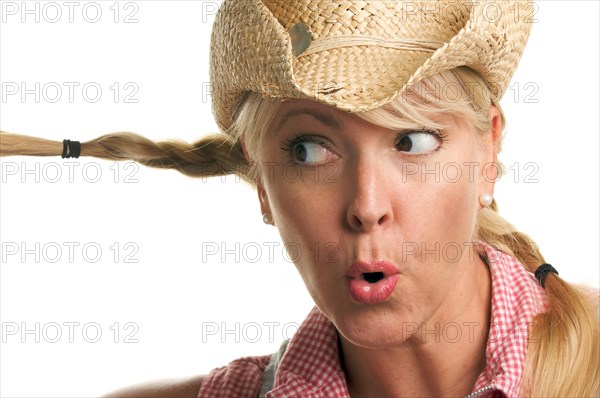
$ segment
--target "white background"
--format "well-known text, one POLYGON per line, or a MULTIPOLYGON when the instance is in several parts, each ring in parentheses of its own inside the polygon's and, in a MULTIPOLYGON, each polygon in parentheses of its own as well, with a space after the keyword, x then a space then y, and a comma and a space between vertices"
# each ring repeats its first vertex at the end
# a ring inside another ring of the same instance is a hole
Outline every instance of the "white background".
MULTIPOLYGON (((2 330, 0 365, 0 396, 5 397, 93 397, 118 387, 150 379, 200 374, 240 356, 272 353, 313 306, 291 262, 285 257, 275 228, 263 225, 255 191, 233 178, 202 181, 168 171, 81 158, 66 166, 62 158, 2 158, 0 225, 2 248, 0 303, 2 330), (78 322, 70 339, 68 322, 78 322), (206 252, 207 246, 220 248, 214 256, 206 252), (70 260, 68 243, 77 245, 70 260), (34 252, 21 257, 23 247, 34 252), (93 344, 99 329, 103 335, 93 344)), ((211 115, 207 86, 209 36, 217 2, 179 1, 96 2, 103 13, 96 24, 85 20, 96 18, 95 7, 83 9, 89 2, 77 2, 71 23, 65 3, 56 2, 63 15, 55 24, 56 7, 43 2, 26 1, 28 9, 40 8, 40 21, 30 14, 21 22, 22 2, 1 1, 3 11, 19 8, 16 15, 3 12, 0 33, 0 79, 4 87, 0 113, 2 130, 59 140, 66 138, 84 141, 112 131, 133 131, 154 139, 177 138, 190 141, 217 130, 211 115), (39 103, 34 96, 7 95, 6 88, 33 88, 40 82, 39 103), (81 92, 87 82, 102 89, 102 96, 94 104, 95 91, 81 92), (54 82, 63 88, 61 99, 52 104, 54 82), (78 83, 71 103, 67 83, 78 83), (124 24, 126 16, 138 22, 124 24)), ((599 3, 595 1, 542 1, 539 5, 530 41, 512 85, 502 102, 509 124, 501 160, 513 170, 496 184, 496 196, 501 214, 536 241, 549 262, 555 265, 566 280, 598 287, 598 215, 599 3), (536 164, 535 182, 524 182, 532 169, 528 162, 536 164)))

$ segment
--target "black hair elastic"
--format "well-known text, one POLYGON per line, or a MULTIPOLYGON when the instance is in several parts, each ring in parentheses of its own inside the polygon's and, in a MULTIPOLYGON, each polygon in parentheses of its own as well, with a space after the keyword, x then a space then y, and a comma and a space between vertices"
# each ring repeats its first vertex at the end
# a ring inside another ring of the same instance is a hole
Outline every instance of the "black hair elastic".
POLYGON ((556 273, 554 274, 558 275, 558 271, 550 264, 545 263, 538 267, 536 271, 535 272, 535 276, 538 281, 543 288, 544 286, 546 276, 549 272, 556 273))
POLYGON ((77 158, 80 156, 81 150, 81 145, 79 141, 73 141, 66 139, 64 140, 63 141, 63 149, 61 157, 64 159, 65 158, 77 158))

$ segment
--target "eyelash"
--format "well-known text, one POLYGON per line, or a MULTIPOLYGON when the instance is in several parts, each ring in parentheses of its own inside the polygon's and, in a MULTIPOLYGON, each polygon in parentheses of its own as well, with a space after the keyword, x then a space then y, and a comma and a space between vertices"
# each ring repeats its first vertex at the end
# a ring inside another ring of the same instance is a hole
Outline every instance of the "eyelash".
POLYGON ((432 135, 440 140, 440 145, 436 149, 429 153, 415 153, 417 154, 404 153, 409 156, 425 156, 433 152, 436 152, 442 149, 446 149, 444 144, 448 142, 448 135, 443 133, 440 131, 433 129, 428 129, 424 128, 422 129, 407 130, 399 133, 395 141, 395 145, 404 137, 410 134, 419 133, 424 133, 432 135))
POLYGON ((309 142, 313 143, 318 144, 331 151, 331 150, 327 142, 315 136, 309 135, 300 135, 290 139, 286 140, 281 148, 284 152, 290 153, 294 146, 301 143, 309 142))

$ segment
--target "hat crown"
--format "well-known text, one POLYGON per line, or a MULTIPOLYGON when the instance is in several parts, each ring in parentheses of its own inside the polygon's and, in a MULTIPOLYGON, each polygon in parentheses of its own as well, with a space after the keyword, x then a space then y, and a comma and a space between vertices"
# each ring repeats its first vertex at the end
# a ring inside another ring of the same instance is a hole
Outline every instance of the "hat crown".
POLYGON ((313 41, 328 36, 343 36, 347 35, 370 36, 391 40, 404 39, 412 39, 444 42, 456 34, 467 22, 471 13, 472 2, 456 2, 450 3, 435 1, 423 1, 419 2, 390 0, 352 1, 311 0, 266 0, 262 2, 287 31, 296 23, 303 22, 310 28, 313 41))

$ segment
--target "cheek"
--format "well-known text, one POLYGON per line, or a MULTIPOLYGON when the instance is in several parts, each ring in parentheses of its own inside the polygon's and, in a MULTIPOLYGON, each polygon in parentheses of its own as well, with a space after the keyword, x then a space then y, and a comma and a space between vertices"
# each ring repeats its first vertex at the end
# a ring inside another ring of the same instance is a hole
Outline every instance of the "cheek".
POLYGON ((341 234, 343 229, 340 219, 343 207, 336 196, 340 190, 336 184, 314 184, 313 174, 309 172, 304 173, 305 182, 283 177, 282 168, 273 170, 273 179, 265 185, 276 226, 290 257, 316 303, 323 303, 327 294, 332 291, 327 287, 336 285, 334 269, 338 268, 341 264, 339 247, 345 243, 341 234), (323 272, 327 269, 333 272, 323 272))
POLYGON ((433 245, 439 242, 441 245, 449 243, 456 243, 461 246, 472 239, 478 207, 476 178, 466 169, 461 169, 460 178, 456 178, 457 174, 454 168, 447 168, 453 172, 441 170, 437 182, 434 175, 429 176, 429 180, 415 182, 415 186, 399 190, 397 195, 403 198, 398 203, 397 212, 405 230, 405 238, 418 244, 425 243, 433 245))
POLYGON ((313 184, 307 184, 295 178, 282 177, 282 169, 273 169, 275 178, 265 187, 268 195, 271 209, 278 229, 284 243, 291 245, 297 245, 302 247, 303 253, 315 245, 326 240, 331 230, 325 223, 328 220, 333 220, 332 214, 338 211, 330 197, 323 191, 313 184))
POLYGON ((446 236, 446 241, 455 242, 461 245, 471 240, 473 232, 478 207, 476 197, 477 187, 475 183, 461 182, 446 184, 442 190, 443 200, 441 200, 440 212, 439 216, 442 224, 440 230, 449 232, 446 236))

